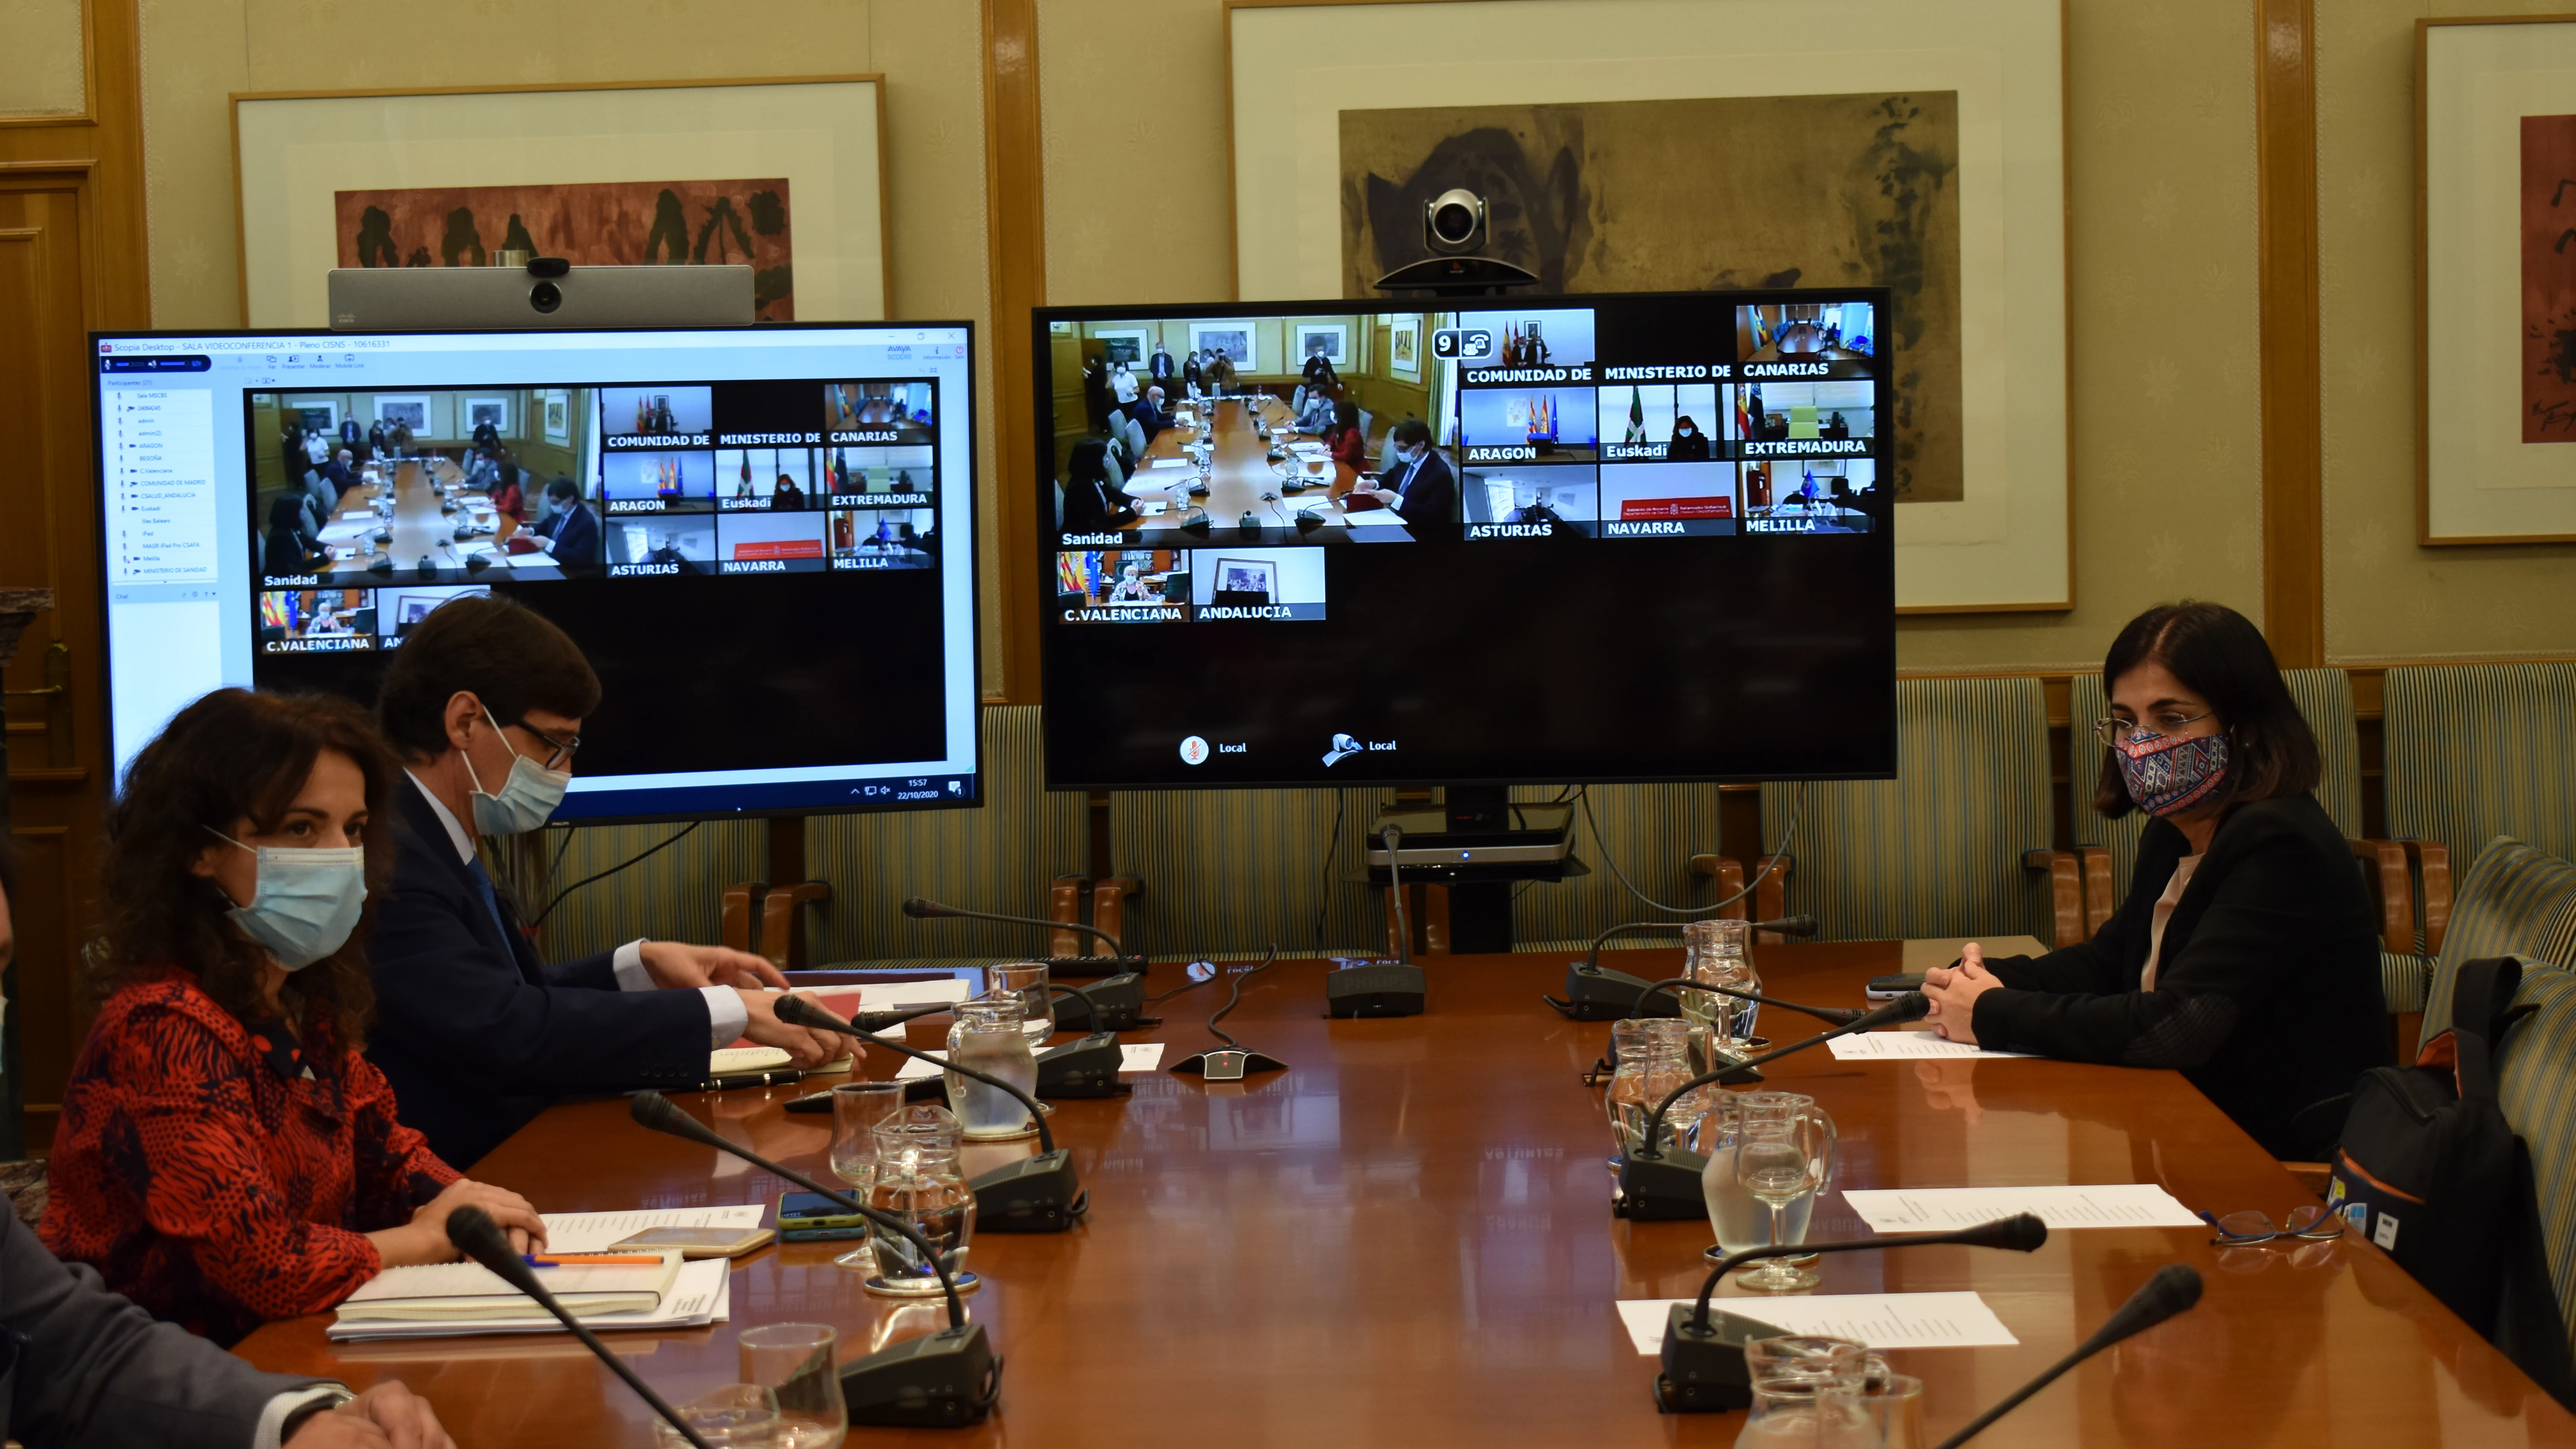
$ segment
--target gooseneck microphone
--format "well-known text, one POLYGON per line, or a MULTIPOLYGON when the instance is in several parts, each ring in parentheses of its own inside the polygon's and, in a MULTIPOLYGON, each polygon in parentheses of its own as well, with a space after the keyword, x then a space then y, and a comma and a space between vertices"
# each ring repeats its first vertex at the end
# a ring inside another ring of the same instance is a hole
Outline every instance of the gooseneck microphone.
POLYGON ((1387 852, 1391 895, 1397 920, 1398 965, 1410 965, 1410 933, 1406 899, 1400 877, 1400 851, 1403 833, 1400 827, 1388 824, 1381 832, 1381 841, 1387 852))
POLYGON ((727 1140, 656 1092, 645 1091, 632 1098, 629 1115, 640 1126, 715 1148, 817 1194, 907 1240, 937 1275, 946 1298, 947 1328, 899 1342, 840 1367, 839 1376, 851 1423, 898 1427, 946 1427, 981 1422, 997 1400, 1002 1361, 993 1355, 983 1325, 967 1321, 951 1271, 934 1246, 909 1222, 865 1204, 727 1140))
POLYGON ((1000 1090, 1026 1108, 1040 1138, 1039 1153, 969 1180, 979 1205, 978 1227, 985 1232, 1055 1232, 1069 1230, 1087 1209, 1087 1196, 1079 1186, 1070 1153, 1057 1147, 1038 1100, 1001 1079, 883 1038, 872 1037, 802 997, 781 997, 774 1009, 780 1021, 810 1029, 845 1033, 904 1056, 935 1063, 947 1071, 1000 1090))
MULTIPOLYGON (((1638 977, 1599 966, 1602 944, 1619 935, 1676 928, 1684 922, 1661 920, 1626 922, 1609 927, 1595 937, 1585 959, 1569 966, 1562 1000, 1542 995, 1541 999, 1569 1019, 1587 1021, 1616 1019, 1636 1012, 1649 984, 1638 977)), ((1799 915, 1748 924, 1748 929, 1797 936, 1812 935, 1817 928, 1813 915, 1799 915)), ((1664 1000, 1647 1009, 1643 1014, 1678 1015, 1678 1004, 1664 1000)))
POLYGON ((1157 1023, 1143 1016, 1145 958, 1128 956, 1117 938, 1088 924, 968 910, 917 897, 910 897, 901 904, 902 913, 915 919, 962 918, 1041 928, 1050 931, 1069 929, 1086 933, 1105 943, 1111 954, 1105 958, 1046 958, 1052 974, 1101 975, 1080 998, 1084 1015, 1061 1023, 1067 1030, 1114 1031, 1134 1030, 1157 1023))
POLYGON ((695 1449, 711 1449, 706 1440, 626 1364, 558 1302, 536 1278, 522 1255, 512 1250, 504 1232, 483 1208, 466 1204, 450 1213, 445 1224, 449 1244, 548 1311, 695 1449))
POLYGON ((1380 834, 1388 856, 1391 895, 1397 922, 1397 959, 1392 962, 1376 960, 1342 966, 1325 974, 1325 991, 1328 1017, 1340 1019, 1414 1016, 1423 1013, 1427 991, 1427 978, 1423 968, 1411 962, 1409 919, 1398 859, 1403 835, 1402 828, 1387 824, 1380 834))
POLYGON ((1663 995, 1674 995, 1682 988, 1694 989, 1800 1013, 1836 1026, 1851 1024, 1869 1013, 1866 1008, 1837 1008, 1812 1006, 1771 997, 1748 991, 1696 981, 1689 978, 1668 978, 1649 984, 1641 994, 1638 1004, 1625 1014, 1627 1018, 1651 1014, 1645 1010, 1647 998, 1663 995))
POLYGON ((1936 1449, 1956 1449, 2086 1358, 2111 1345, 2195 1307, 2203 1292, 2203 1280, 2195 1269, 2177 1262, 2159 1270, 2077 1348, 2007 1398, 1943 1441, 1936 1449))
POLYGON ((1694 1220, 1704 1215, 1706 1208, 1700 1180, 1706 1159, 1674 1147, 1667 1149, 1657 1146, 1665 1115, 1678 1099, 1704 1086, 1762 1081, 1756 1068, 1838 1037, 1888 1024, 1919 1019, 1929 1013, 1929 999, 1915 991, 1889 1001, 1851 1021, 1814 1036, 1693 1077, 1658 1102, 1646 1118, 1640 1147, 1623 1154, 1613 1212, 1633 1220, 1694 1220))
POLYGON ((1674 1304, 1668 1316, 1654 1395, 1662 1412, 1711 1412, 1749 1407, 1751 1386, 1741 1350, 1748 1340, 1773 1335, 1777 1329, 1759 1321, 1759 1309, 1739 1300, 1729 1300, 1731 1311, 1712 1316, 1711 1295, 1725 1275, 1745 1263, 1775 1257, 1951 1244, 2031 1252, 2044 1245, 2049 1233, 2041 1218, 2019 1214, 1969 1228, 1943 1233, 1896 1235, 1863 1240, 1756 1247, 1722 1258, 1707 1276, 1695 1301, 1674 1304))

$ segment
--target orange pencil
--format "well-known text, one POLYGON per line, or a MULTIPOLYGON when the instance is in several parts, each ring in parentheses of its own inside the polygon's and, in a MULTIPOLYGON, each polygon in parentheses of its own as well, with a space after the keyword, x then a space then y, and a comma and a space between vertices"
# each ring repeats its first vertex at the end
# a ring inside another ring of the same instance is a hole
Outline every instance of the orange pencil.
POLYGON ((663 1258, 659 1255, 570 1254, 551 1255, 522 1255, 528 1265, 537 1267, 587 1265, 629 1265, 650 1266, 662 1264, 663 1258))

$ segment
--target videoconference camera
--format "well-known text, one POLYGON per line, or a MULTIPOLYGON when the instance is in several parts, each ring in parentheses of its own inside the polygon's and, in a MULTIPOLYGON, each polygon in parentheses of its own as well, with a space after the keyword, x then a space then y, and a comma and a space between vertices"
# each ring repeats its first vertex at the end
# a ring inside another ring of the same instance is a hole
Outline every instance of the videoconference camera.
POLYGON ((1464 188, 1453 188, 1426 203, 1424 215, 1425 246, 1436 255, 1460 255, 1481 251, 1487 239, 1487 206, 1481 195, 1464 188))
POLYGON ((522 265, 333 269, 328 276, 329 314, 335 331, 517 328, 749 326, 754 320, 753 269, 747 265, 572 266, 562 258, 537 257, 522 265))

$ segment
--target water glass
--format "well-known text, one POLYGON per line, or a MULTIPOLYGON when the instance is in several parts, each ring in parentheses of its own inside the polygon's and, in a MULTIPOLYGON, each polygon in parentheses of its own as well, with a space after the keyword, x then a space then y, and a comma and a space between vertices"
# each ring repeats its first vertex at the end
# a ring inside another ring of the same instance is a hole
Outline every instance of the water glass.
POLYGON ((838 1449, 847 1431, 847 1408, 840 1388, 836 1358, 837 1332, 828 1325, 778 1322, 747 1329, 738 1334, 739 1369, 744 1382, 765 1388, 774 1395, 779 1422, 777 1449, 838 1449))
POLYGON ((1863 1392, 1862 1403, 1879 1438, 1871 1442, 1887 1449, 1928 1449, 1931 1444, 1924 1421, 1924 1383, 1918 1378, 1895 1374, 1875 1374, 1863 1392))
MULTIPOLYGON (((832 1088, 833 1136, 829 1161, 835 1175, 851 1187, 853 1194, 864 1202, 873 1184, 876 1164, 874 1129, 903 1109, 903 1084, 895 1081, 851 1081, 832 1088)), ((857 1247, 835 1259, 836 1266, 852 1270, 874 1272, 874 1256, 864 1239, 857 1247)))
MULTIPOLYGON (((1804 1222, 1793 1237, 1788 1217, 1793 1204, 1809 1211, 1831 1170, 1834 1136, 1830 1118, 1811 1099, 1790 1093, 1747 1093, 1739 1105, 1740 1122, 1735 1151, 1736 1178, 1743 1190, 1769 1207, 1770 1245, 1791 1245, 1803 1237, 1804 1222)), ((1759 1292, 1793 1292, 1816 1287, 1818 1277, 1775 1257, 1739 1278, 1740 1285, 1759 1292)))
MULTIPOLYGON (((1037 1069, 1019 1000, 985 997, 956 1005, 947 1045, 948 1061, 1006 1082, 1033 1098, 1037 1069)), ((946 1073, 946 1088, 966 1139, 991 1140, 1020 1137, 1035 1130, 1028 1108, 1005 1091, 950 1071, 946 1073)))
MULTIPOLYGON (((868 1205, 908 1222, 954 1272, 961 1270, 974 1225, 976 1202, 960 1171, 961 1130, 957 1118, 945 1109, 925 1103, 910 1105, 875 1129, 876 1167, 868 1205)), ((899 1294, 934 1294, 942 1291, 936 1271, 910 1239, 871 1223, 871 1239, 879 1272, 865 1284, 870 1290, 899 1294)))
MULTIPOLYGON (((711 1449, 779 1449, 780 1418, 774 1394, 757 1384, 732 1384, 673 1408, 680 1419, 688 1424, 711 1449)), ((663 1449, 691 1449, 691 1444, 657 1416, 653 1421, 656 1444, 663 1449)))
MULTIPOLYGON (((1756 994, 1761 985, 1749 958, 1750 923, 1736 920, 1694 920, 1683 925, 1685 961, 1681 974, 1689 980, 1756 994)), ((1679 992, 1685 1017, 1708 1030, 1713 1039, 1707 1047, 1726 1050, 1739 1057, 1751 1054, 1746 1044, 1755 1034, 1760 1004, 1734 997, 1684 989, 1679 992)))
POLYGON ((985 968, 985 999, 1017 999, 1022 1007, 1025 1033, 1040 1043, 1056 1031, 1053 988, 1048 965, 1042 961, 992 965, 985 968))
MULTIPOLYGON (((1617 1151, 1623 1154, 1641 1143, 1646 1121, 1655 1105, 1690 1076, 1687 1060, 1688 1023, 1676 1018, 1627 1018, 1612 1023, 1612 1044, 1619 1062, 1607 1094, 1606 1104, 1617 1151)), ((1671 1143, 1697 1110, 1697 1104, 1686 1099, 1666 1113, 1664 1140, 1671 1143)))

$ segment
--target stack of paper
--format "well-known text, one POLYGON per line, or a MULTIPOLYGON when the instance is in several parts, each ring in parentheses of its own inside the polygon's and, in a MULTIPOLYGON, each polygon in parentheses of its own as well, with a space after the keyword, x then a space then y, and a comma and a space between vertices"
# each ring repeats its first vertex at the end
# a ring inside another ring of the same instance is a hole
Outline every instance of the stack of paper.
POLYGON ((2156 1184, 2095 1184, 1923 1189, 1842 1189, 1844 1200, 1877 1233, 1950 1232, 2026 1212, 2040 1217, 2052 1232, 2083 1228, 2200 1227, 2199 1217, 2156 1184))
POLYGON ((1950 1041, 1933 1031, 1899 1029, 1863 1032, 1830 1040, 1827 1044, 1835 1060, 1870 1060, 1960 1058, 2027 1058, 2031 1054, 1991 1050, 1976 1044, 1950 1041))
MULTIPOLYGON (((760 1226, 766 1210, 760 1203, 728 1206, 601 1213, 546 1214, 548 1253, 597 1253, 635 1232, 654 1227, 716 1227, 741 1230, 760 1226)), ((594 1330, 695 1328, 728 1318, 731 1262, 722 1258, 682 1263, 654 1308, 610 1312, 577 1311, 578 1320, 594 1330)), ((561 1325, 550 1316, 524 1316, 534 1305, 523 1300, 517 1310, 490 1316, 403 1320, 351 1316, 345 1305, 326 1335, 333 1342, 476 1335, 561 1332, 561 1325)), ((362 1296, 384 1284, 371 1301, 409 1298, 411 1286, 462 1276, 460 1265, 390 1269, 360 1292, 362 1296)))
MULTIPOLYGON (((483 1320, 551 1319, 542 1306, 478 1263, 464 1262, 390 1269, 358 1290, 337 1309, 341 1322, 417 1322, 450 1323, 483 1320)), ((651 1259, 650 1264, 570 1264, 532 1267, 539 1283, 576 1316, 656 1312, 677 1278, 682 1259, 676 1251, 634 1255, 651 1259)))

